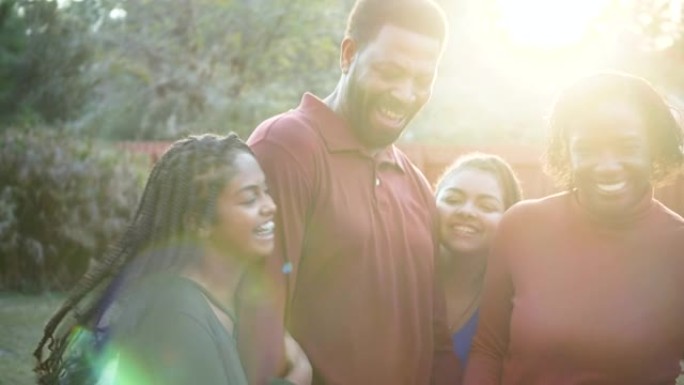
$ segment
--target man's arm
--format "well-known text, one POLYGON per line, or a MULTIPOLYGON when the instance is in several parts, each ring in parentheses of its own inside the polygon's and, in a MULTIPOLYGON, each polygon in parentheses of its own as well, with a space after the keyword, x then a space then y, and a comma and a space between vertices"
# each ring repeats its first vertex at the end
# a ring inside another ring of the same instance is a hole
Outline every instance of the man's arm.
MULTIPOLYGON (((266 384, 271 377, 282 376, 287 369, 286 365, 284 341, 285 333, 284 322, 290 292, 295 281, 306 225, 306 216, 310 202, 311 190, 310 176, 300 155, 308 153, 306 149, 295 150, 297 137, 292 138, 287 135, 291 127, 271 127, 270 131, 253 134, 248 143, 255 154, 266 176, 270 192, 277 206, 275 247, 274 254, 267 260, 263 269, 258 269, 243 282, 244 286, 238 308, 239 324, 237 330, 238 346, 243 364, 250 384, 266 384)), ((281 121, 274 121, 272 125, 287 124, 281 121)))
POLYGON ((434 317, 433 321, 434 335, 434 348, 432 378, 431 384, 436 385, 457 385, 461 383, 462 373, 463 369, 459 360, 453 350, 450 334, 449 333, 444 292, 442 286, 437 277, 435 277, 434 292, 434 317))
POLYGON ((500 385, 503 361, 508 349, 510 324, 514 291, 506 253, 511 252, 513 245, 505 239, 515 237, 516 227, 505 215, 497 232, 488 261, 487 271, 485 276, 483 294, 480 309, 480 315, 478 327, 470 354, 464 380, 464 385, 500 385))
POLYGON ((414 166, 415 176, 427 209, 430 211, 432 240, 433 248, 431 257, 433 264, 432 291, 432 313, 433 347, 432 367, 430 385, 460 385, 463 371, 460 361, 453 350, 446 309, 446 299, 444 289, 438 273, 439 272, 440 250, 439 214, 435 202, 434 195, 429 183, 420 170, 414 166))

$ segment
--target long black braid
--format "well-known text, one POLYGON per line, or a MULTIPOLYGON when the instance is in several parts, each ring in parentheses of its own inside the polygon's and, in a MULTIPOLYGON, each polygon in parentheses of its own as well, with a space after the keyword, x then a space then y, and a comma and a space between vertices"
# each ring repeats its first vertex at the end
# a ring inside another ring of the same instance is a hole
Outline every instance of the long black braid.
POLYGON ((176 271, 195 262, 196 254, 183 252, 180 248, 172 246, 195 237, 199 228, 214 221, 216 199, 223 186, 232 178, 234 158, 240 153, 251 153, 250 148, 233 133, 226 136, 211 135, 191 136, 176 142, 169 148, 154 166, 149 176, 141 199, 131 224, 120 240, 110 248, 106 254, 92 266, 73 288, 65 301, 49 320, 44 329, 44 334, 34 353, 38 363, 35 369, 40 384, 52 384, 61 365, 63 355, 70 332, 76 326, 92 328, 109 305, 114 286, 120 285, 126 268, 125 280, 129 283, 152 272, 167 271, 176 271), (48 344, 48 356, 43 360, 44 346, 48 344), (159 250, 151 253, 147 250, 159 250))

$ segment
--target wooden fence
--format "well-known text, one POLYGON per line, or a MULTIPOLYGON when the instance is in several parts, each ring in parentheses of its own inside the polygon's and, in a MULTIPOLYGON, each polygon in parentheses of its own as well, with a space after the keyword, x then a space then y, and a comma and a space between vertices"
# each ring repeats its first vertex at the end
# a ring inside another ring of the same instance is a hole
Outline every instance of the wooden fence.
MULTIPOLYGON (((538 198, 558 191, 550 178, 543 173, 540 158, 541 160, 542 148, 535 146, 513 145, 487 146, 447 146, 412 144, 401 144, 401 148, 414 163, 423 171, 430 182, 434 183, 444 169, 460 155, 474 151, 486 152, 496 154, 508 161, 516 172, 521 182, 525 198, 538 198)), ((656 197, 662 202, 673 210, 684 216, 684 177, 680 176, 673 184, 656 189, 656 197)), ((157 160, 170 144, 169 142, 124 142, 120 145, 125 149, 135 152, 148 154, 153 162, 157 160)))

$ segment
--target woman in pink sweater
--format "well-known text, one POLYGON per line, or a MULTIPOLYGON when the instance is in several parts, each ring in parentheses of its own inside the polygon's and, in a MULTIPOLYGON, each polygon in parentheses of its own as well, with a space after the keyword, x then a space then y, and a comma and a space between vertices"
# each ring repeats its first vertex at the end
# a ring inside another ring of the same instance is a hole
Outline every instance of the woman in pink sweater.
POLYGON ((568 188, 565 192, 538 200, 527 201, 513 207, 504 215, 494 241, 487 271, 478 327, 465 376, 465 385, 503 384, 507 385, 674 384, 680 371, 679 362, 684 355, 684 219, 653 198, 653 185, 662 182, 683 166, 682 132, 666 103, 644 79, 617 73, 602 73, 582 79, 562 93, 555 106, 551 119, 551 138, 546 157, 548 171, 568 188))

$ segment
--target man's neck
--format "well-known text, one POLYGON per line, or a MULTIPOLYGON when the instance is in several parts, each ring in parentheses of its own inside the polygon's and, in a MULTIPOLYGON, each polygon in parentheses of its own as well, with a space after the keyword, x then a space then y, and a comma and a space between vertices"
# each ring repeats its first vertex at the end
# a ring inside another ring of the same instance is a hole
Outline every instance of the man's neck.
POLYGON ((342 100, 341 89, 341 80, 336 87, 328 96, 323 99, 323 102, 336 114, 348 121, 348 120, 344 111, 342 100))
MULTIPOLYGON (((341 90, 341 80, 337 86, 323 101, 326 105, 329 108, 336 114, 344 120, 346 121, 349 126, 351 125, 353 120, 349 115, 346 109, 341 90)), ((370 148, 364 145, 365 152, 370 156, 373 157, 377 156, 380 152, 384 151, 387 147, 374 148, 370 148)))

